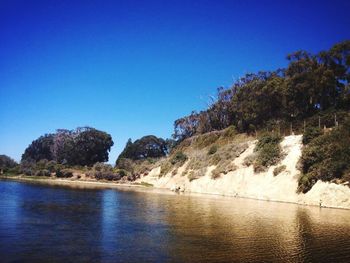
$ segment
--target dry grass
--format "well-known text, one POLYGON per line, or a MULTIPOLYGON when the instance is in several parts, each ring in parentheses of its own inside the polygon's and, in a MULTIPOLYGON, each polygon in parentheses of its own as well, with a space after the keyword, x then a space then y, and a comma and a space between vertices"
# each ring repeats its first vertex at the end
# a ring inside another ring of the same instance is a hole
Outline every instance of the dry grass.
POLYGON ((254 153, 249 155, 244 159, 243 164, 244 166, 248 167, 252 165, 253 165, 254 162, 257 156, 256 153, 254 153))
POLYGON ((188 159, 188 156, 183 152, 178 150, 176 151, 175 151, 166 159, 161 162, 161 168, 160 177, 165 175, 171 172, 173 174, 171 175, 175 175, 178 171, 178 168, 184 165, 185 163, 188 159))
POLYGON ((201 177, 204 176, 207 170, 207 167, 203 167, 203 168, 194 171, 194 170, 189 171, 188 176, 187 174, 189 181, 192 181, 201 177))
POLYGON ((178 173, 178 168, 182 166, 186 163, 186 166, 182 172, 182 176, 188 176, 190 181, 197 179, 205 174, 207 167, 213 165, 217 166, 214 170, 214 176, 220 176, 220 174, 225 174, 238 168, 231 163, 236 158, 240 156, 248 147, 247 141, 251 140, 252 138, 244 134, 238 134, 233 126, 221 131, 215 131, 189 138, 180 143, 173 151, 170 156, 161 162, 161 172, 160 177, 170 173, 174 175, 174 174, 178 173), (175 158, 179 156, 182 158, 175 158))
POLYGON ((189 156, 189 161, 182 175, 187 175, 190 181, 194 180, 204 175, 207 167, 213 165, 218 166, 213 170, 212 177, 217 178, 222 174, 226 174, 231 171, 233 171, 238 168, 231 162, 236 158, 240 156, 248 147, 247 141, 249 137, 245 135, 238 135, 230 128, 220 132, 212 132, 204 135, 198 136, 194 139, 192 139, 191 147, 183 148, 189 156))
POLYGON ((222 160, 212 172, 212 176, 211 174, 212 179, 215 179, 221 176, 221 174, 225 174, 224 175, 232 171, 234 171, 238 168, 237 167, 233 162, 232 164, 232 160, 224 160, 223 162, 222 160))

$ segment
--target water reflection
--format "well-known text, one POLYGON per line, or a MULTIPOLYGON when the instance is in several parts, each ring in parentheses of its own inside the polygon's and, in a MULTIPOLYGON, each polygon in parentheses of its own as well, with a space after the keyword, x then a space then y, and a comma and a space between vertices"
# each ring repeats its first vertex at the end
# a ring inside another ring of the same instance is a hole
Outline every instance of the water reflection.
POLYGON ((325 209, 314 207, 304 207, 290 204, 274 203, 252 200, 219 197, 191 196, 159 193, 140 189, 135 191, 90 189, 77 189, 57 187, 48 187, 7 182, 0 182, 0 207, 2 211, 0 222, 0 252, 5 262, 19 261, 34 262, 171 262, 350 262, 350 212, 345 210, 325 209))
POLYGON ((118 239, 119 237, 118 224, 119 226, 119 204, 117 192, 112 190, 105 190, 102 194, 102 203, 101 201, 102 209, 102 219, 101 226, 102 230, 101 241, 101 247, 103 251, 106 258, 113 256, 113 252, 115 248, 114 240, 118 239))

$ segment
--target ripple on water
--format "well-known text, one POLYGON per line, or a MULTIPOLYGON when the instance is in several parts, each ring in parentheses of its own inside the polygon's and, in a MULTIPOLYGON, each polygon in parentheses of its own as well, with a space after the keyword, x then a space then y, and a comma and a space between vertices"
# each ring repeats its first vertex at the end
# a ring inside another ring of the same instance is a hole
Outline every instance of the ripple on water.
POLYGON ((41 261, 48 262, 184 262, 350 262, 350 212, 345 210, 327 209, 233 198, 179 195, 137 191, 104 190, 100 189, 87 190, 59 187, 50 187, 12 182, 0 182, 0 254, 4 262, 22 261, 31 262, 41 261))

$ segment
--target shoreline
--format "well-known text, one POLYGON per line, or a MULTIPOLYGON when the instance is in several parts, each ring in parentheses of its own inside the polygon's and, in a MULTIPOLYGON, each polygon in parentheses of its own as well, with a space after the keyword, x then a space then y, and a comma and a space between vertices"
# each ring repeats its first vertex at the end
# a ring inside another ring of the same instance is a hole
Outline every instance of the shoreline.
POLYGON ((291 204, 295 205, 333 209, 350 210, 349 208, 343 207, 317 206, 318 205, 288 201, 261 198, 257 198, 246 196, 223 194, 219 194, 207 192, 175 192, 169 189, 160 187, 156 187, 152 185, 144 185, 140 183, 126 183, 104 182, 95 181, 79 180, 74 180, 55 178, 34 178, 19 176, 5 176, 1 175, 0 180, 4 180, 38 184, 53 186, 65 186, 82 189, 87 189, 85 188, 94 189, 105 189, 134 190, 139 189, 148 190, 149 192, 173 194, 179 194, 193 196, 205 196, 235 198, 247 199, 252 200, 268 202, 291 204))
POLYGON ((153 188, 153 186, 148 185, 150 186, 140 184, 122 183, 108 182, 104 182, 89 180, 75 180, 55 178, 30 178, 30 176, 22 177, 24 176, 5 176, 1 175, 0 180, 6 180, 24 182, 31 182, 50 185, 63 185, 84 186, 89 186, 102 189, 105 188, 121 188, 119 187, 128 188, 132 188, 136 187, 141 188, 153 188))

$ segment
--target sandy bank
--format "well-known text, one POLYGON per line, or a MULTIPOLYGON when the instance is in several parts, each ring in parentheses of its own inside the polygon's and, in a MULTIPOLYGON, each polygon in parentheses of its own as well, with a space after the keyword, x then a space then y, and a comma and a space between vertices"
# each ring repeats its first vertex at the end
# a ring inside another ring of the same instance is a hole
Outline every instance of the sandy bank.
POLYGON ((231 161, 237 166, 236 170, 215 179, 211 179, 211 173, 216 166, 211 166, 207 167, 205 175, 195 180, 190 181, 187 176, 182 176, 182 173, 186 167, 187 163, 180 167, 175 175, 171 173, 159 178, 160 171, 160 167, 154 168, 147 176, 143 176, 139 179, 132 183, 124 183, 106 182, 83 180, 61 179, 53 178, 41 179, 18 176, 14 177, 0 177, 0 178, 21 181, 53 185, 60 185, 71 186, 77 188, 107 188, 130 189, 146 189, 156 191, 169 192, 176 189, 187 194, 204 194, 228 196, 280 202, 284 202, 307 205, 335 208, 350 209, 350 189, 348 186, 325 182, 318 181, 308 193, 304 194, 300 194, 296 193, 300 171, 296 168, 300 157, 302 147, 301 136, 289 136, 284 138, 281 144, 285 157, 280 163, 275 166, 271 166, 266 172, 255 174, 252 166, 247 167, 243 165, 244 159, 248 156, 253 153, 256 141, 250 141, 246 150, 238 157, 231 161), (275 177, 273 174, 273 170, 280 165, 285 165, 286 169, 275 177))
POLYGON ((249 148, 237 158, 232 161, 238 168, 234 171, 215 179, 211 179, 211 173, 215 166, 211 166, 207 167, 206 174, 198 179, 191 181, 186 176, 182 176, 182 172, 186 166, 181 167, 175 175, 169 174, 159 178, 160 167, 153 169, 149 175, 140 178, 137 182, 146 182, 152 184, 157 188, 174 189, 187 193, 193 193, 210 194, 257 199, 261 200, 293 203, 305 205, 309 205, 336 208, 350 209, 350 188, 347 186, 323 182, 319 181, 307 194, 300 194, 296 193, 300 172, 296 167, 301 154, 302 143, 301 142, 302 136, 286 136, 281 144, 286 157, 276 166, 272 166, 266 171, 258 174, 254 173, 252 166, 247 167, 242 164, 246 157, 253 153, 256 141, 249 142, 249 148), (273 170, 280 165, 285 165, 286 169, 277 176, 273 176, 273 170))
POLYGON ((58 185, 71 186, 75 188, 116 188, 152 188, 149 186, 140 184, 140 183, 125 183, 103 182, 96 181, 80 180, 60 179, 56 178, 43 178, 45 179, 34 178, 19 176, 0 176, 1 181, 2 180, 7 180, 23 182, 52 185, 58 185))

